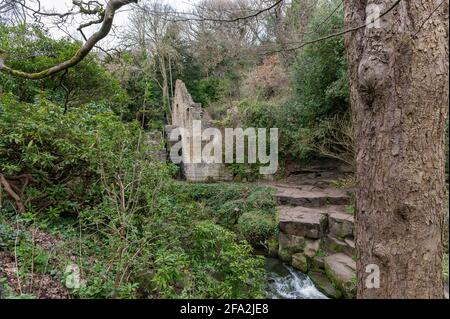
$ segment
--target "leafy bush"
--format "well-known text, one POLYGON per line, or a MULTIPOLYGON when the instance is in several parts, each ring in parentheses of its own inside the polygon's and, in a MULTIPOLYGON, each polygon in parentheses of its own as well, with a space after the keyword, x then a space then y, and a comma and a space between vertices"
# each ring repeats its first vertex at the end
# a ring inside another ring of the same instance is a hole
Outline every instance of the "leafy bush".
POLYGON ((268 239, 276 233, 277 228, 275 202, 270 188, 244 184, 234 184, 221 183, 217 184, 188 184, 183 191, 187 193, 189 198, 193 199, 205 206, 205 211, 213 217, 218 224, 235 231, 240 238, 244 239, 255 247, 265 246, 268 239))
MULTIPOLYGON (((81 262, 83 282, 79 288, 72 289, 73 295, 86 298, 134 298, 139 297, 162 298, 251 298, 264 296, 264 271, 262 259, 252 255, 253 249, 246 243, 240 241, 233 231, 216 224, 210 209, 206 209, 200 198, 204 198, 212 205, 220 196, 231 201, 243 195, 242 187, 232 186, 218 194, 219 185, 182 185, 171 180, 171 166, 141 156, 141 151, 128 152, 123 144, 118 150, 110 147, 101 148, 97 153, 98 166, 102 168, 98 175, 102 185, 100 201, 96 206, 80 210, 79 221, 74 223, 72 231, 65 227, 66 240, 63 249, 67 255, 76 256, 81 262), (190 186, 198 192, 194 193, 189 191, 190 186)), ((252 207, 265 207, 267 204, 252 204, 252 207)), ((65 260, 64 265, 73 262, 65 260)))
MULTIPOLYGON (((317 124, 319 120, 328 118, 333 115, 347 112, 349 108, 349 97, 347 67, 343 37, 335 37, 326 41, 322 41, 314 45, 305 47, 298 55, 295 67, 296 98, 302 106, 302 120, 304 124, 317 124)), ((317 30, 314 35, 306 36, 306 40, 312 40, 318 37, 327 35, 331 30, 335 30, 343 28, 343 10, 341 6, 336 13, 331 16, 325 28, 323 27, 322 22, 338 4, 338 0, 329 2, 321 2, 310 23, 310 28, 317 30)))
POLYGON ((199 292, 199 296, 205 296, 219 298, 254 298, 263 297, 264 279, 265 273, 263 269, 263 259, 260 257, 255 257, 251 256, 253 249, 248 245, 241 243, 237 245, 235 235, 221 227, 210 222, 203 222, 198 224, 194 227, 193 236, 191 243, 194 255, 199 263, 197 264, 198 278, 203 284, 199 286, 203 288, 199 292))
MULTIPOLYGON (((302 144, 301 133, 301 126, 300 122, 302 117, 302 110, 296 102, 289 102, 282 104, 274 102, 243 100, 238 106, 239 116, 244 127, 254 127, 279 128, 279 159, 280 165, 284 165, 286 161, 299 160, 305 160, 309 153, 308 147, 302 144)), ((246 169, 252 172, 251 167, 246 166, 246 169)), ((245 172, 244 168, 240 169, 245 172)))
MULTIPOLYGON (((84 297, 121 297, 132 298, 136 297, 169 298, 251 298, 264 296, 264 271, 262 259, 252 255, 252 248, 247 244, 239 241, 232 231, 214 223, 208 213, 202 209, 202 204, 191 200, 177 184, 173 184, 164 173, 157 173, 160 177, 159 182, 151 187, 147 187, 147 181, 142 181, 142 190, 147 199, 141 202, 143 206, 136 211, 130 210, 122 212, 109 203, 112 199, 107 198, 100 211, 95 213, 91 212, 82 215, 82 222, 88 235, 93 231, 100 232, 102 236, 90 236, 83 240, 83 251, 89 256, 95 256, 84 261, 87 280, 84 286, 73 292, 84 297), (100 227, 105 221, 109 227, 100 227), (155 195, 153 189, 159 189, 155 195), (117 235, 122 234, 123 238, 117 235)), ((206 193, 205 188, 199 187, 200 191, 206 193)))
MULTIPOLYGON (((72 289, 73 295, 86 298, 187 297, 213 297, 220 298, 259 297, 263 295, 264 271, 260 259, 253 256, 249 245, 238 240, 233 232, 213 223, 211 213, 193 198, 205 197, 213 203, 219 199, 232 200, 246 193, 239 187, 231 187, 218 193, 219 186, 195 185, 197 193, 192 196, 171 180, 173 166, 150 159, 144 146, 139 148, 141 132, 136 125, 121 123, 115 115, 108 111, 92 107, 73 109, 64 115, 59 107, 43 99, 33 105, 18 102, 7 96, 2 102, 1 115, 2 147, 2 171, 19 174, 26 171, 36 179, 28 209, 39 208, 39 201, 34 205, 34 195, 44 196, 54 188, 63 189, 56 198, 60 201, 52 207, 61 207, 68 201, 73 203, 72 209, 78 213, 79 221, 64 228, 65 240, 64 255, 75 256, 81 261, 83 284, 78 288, 72 289), (72 186, 82 181, 56 178, 70 168, 91 178, 84 180, 86 189, 93 189, 90 196, 80 193, 80 198, 73 198, 72 186), (16 116, 15 110, 23 115, 16 127, 8 124, 16 116), (31 139, 35 148, 27 150, 31 139), (203 245, 212 245, 218 249, 211 250, 203 245)), ((29 222, 39 222, 45 215, 25 214, 29 222)), ((48 226, 60 222, 58 213, 48 226)), ((60 267, 64 267, 73 261, 62 259, 60 267)), ((29 251, 25 249, 19 253, 27 260, 29 251)), ((24 263, 24 275, 29 267, 24 263)), ((48 261, 43 254, 42 264, 48 261)), ((10 237, 5 235, 5 242, 10 237)))
MULTIPOLYGON (((294 84, 295 91, 293 95, 287 91, 283 90, 283 84, 285 80, 281 80, 285 75, 275 56, 267 60, 260 66, 255 69, 253 78, 262 78, 256 84, 248 80, 246 92, 252 92, 247 95, 248 99, 240 102, 238 106, 239 116, 244 127, 275 127, 279 129, 279 158, 281 166, 289 162, 305 163, 314 157, 330 157, 347 162, 353 162, 354 149, 353 135, 349 113, 350 109, 347 68, 343 37, 335 37, 310 46, 305 46, 299 53, 293 66, 293 77, 290 81, 294 84)), ((343 28, 343 11, 341 6, 335 14, 329 15, 338 5, 337 1, 320 2, 309 24, 309 29, 317 31, 312 35, 305 35, 305 40, 313 40, 318 37, 326 35, 334 30, 343 28), (322 24, 326 17, 328 23, 322 24)), ((239 167, 238 171, 242 172, 251 171, 250 168, 239 167)))
POLYGON ((24 235, 21 231, 15 229, 8 224, 4 223, 0 223, 0 249, 11 249, 14 245, 16 241, 22 239, 24 235))
MULTIPOLYGON (((94 100, 98 103, 106 104, 120 114, 120 108, 128 99, 126 92, 120 87, 119 82, 112 77, 100 64, 93 55, 89 55, 80 63, 65 73, 40 80, 32 81, 13 77, 0 72, 0 92, 11 92, 21 101, 32 103, 37 95, 44 95, 53 102, 60 103, 63 109, 66 102, 68 107, 79 106, 94 100)), ((80 47, 80 43, 75 42, 65 39, 55 40, 51 38, 45 30, 36 25, 31 26, 27 25, 11 26, 0 24, 0 49, 6 52, 7 63, 13 68, 27 72, 35 72, 40 71, 72 57, 80 47)))
MULTIPOLYGON (((347 64, 343 37, 335 37, 311 46, 307 46, 299 53, 295 66, 296 100, 301 106, 299 116, 300 137, 305 153, 311 153, 317 156, 335 158, 353 165, 354 149, 353 133, 349 114, 350 110, 350 104, 348 83, 347 64)), ((343 28, 343 10, 341 5, 336 13, 330 16, 330 12, 338 5, 337 1, 321 2, 310 23, 311 29, 318 30, 313 37, 308 35, 305 40, 312 40, 317 37, 324 36, 334 30, 343 28), (322 21, 329 16, 326 27, 322 26, 322 21)))
POLYGON ((248 181, 252 182, 256 181, 260 178, 260 174, 259 171, 260 165, 257 161, 257 163, 247 163, 247 156, 245 156, 245 162, 243 163, 231 163, 227 165, 227 167, 234 177, 234 180, 237 181, 248 182, 248 181))
POLYGON ((246 212, 239 217, 238 223, 236 227, 238 233, 250 243, 255 246, 262 246, 266 244, 266 241, 276 234, 276 228, 273 226, 276 225, 276 221, 273 215, 265 214, 258 211, 249 211, 251 212, 246 212))
POLYGON ((193 92, 192 91, 193 98, 196 102, 200 103, 205 107, 209 106, 211 103, 216 102, 230 95, 230 89, 231 85, 229 80, 227 79, 216 77, 209 77, 197 81, 196 86, 193 92))
POLYGON ((95 204, 101 191, 97 182, 101 168, 98 156, 100 152, 108 152, 107 156, 117 156, 117 149, 125 145, 130 150, 136 147, 135 137, 138 132, 137 125, 124 124, 110 110, 94 105, 89 105, 71 109, 65 115, 61 107, 44 99, 39 99, 33 104, 19 102, 9 94, 0 98, 0 172, 12 180, 14 176, 30 176, 26 184, 17 185, 24 188, 23 201, 29 211, 39 212, 52 210, 53 214, 66 213, 72 214, 84 205, 95 204))

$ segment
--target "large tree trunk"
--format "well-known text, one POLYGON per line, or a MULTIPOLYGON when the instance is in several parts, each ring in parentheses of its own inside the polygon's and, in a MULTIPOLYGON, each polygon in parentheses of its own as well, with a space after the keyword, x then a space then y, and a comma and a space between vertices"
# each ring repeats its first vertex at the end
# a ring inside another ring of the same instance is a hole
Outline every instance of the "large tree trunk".
MULTIPOLYGON (((356 141, 357 182, 356 193, 356 209, 357 298, 443 298, 442 251, 442 234, 444 219, 445 188, 444 171, 444 128, 448 107, 448 1, 444 3, 429 17, 442 0, 402 0, 396 7, 373 25, 345 35, 349 68, 352 107, 356 141), (371 264, 378 265, 380 272, 380 285, 378 289, 366 285, 371 264)), ((382 14, 396 1, 345 0, 345 17, 346 29, 366 23, 366 14, 376 11, 376 3, 382 14)))

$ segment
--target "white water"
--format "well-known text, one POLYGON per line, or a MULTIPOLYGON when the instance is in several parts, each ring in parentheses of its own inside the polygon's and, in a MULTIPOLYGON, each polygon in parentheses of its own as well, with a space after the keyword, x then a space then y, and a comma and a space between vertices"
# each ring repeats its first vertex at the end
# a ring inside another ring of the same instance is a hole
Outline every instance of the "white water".
POLYGON ((297 271, 291 267, 273 259, 268 259, 266 262, 266 268, 268 275, 268 288, 269 298, 276 299, 328 299, 325 295, 318 291, 311 279, 304 274, 297 271))

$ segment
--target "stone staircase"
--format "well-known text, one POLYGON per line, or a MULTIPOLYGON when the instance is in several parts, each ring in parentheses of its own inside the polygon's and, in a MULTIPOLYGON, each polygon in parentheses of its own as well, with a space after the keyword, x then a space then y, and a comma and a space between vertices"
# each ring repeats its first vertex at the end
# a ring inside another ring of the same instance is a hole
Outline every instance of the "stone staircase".
POLYGON ((352 214, 347 211, 351 192, 339 189, 333 186, 333 175, 318 170, 303 172, 283 182, 270 183, 276 190, 276 199, 278 204, 279 222, 278 252, 273 252, 282 260, 291 264, 295 268, 309 275, 319 290, 328 296, 334 298, 354 298, 356 282, 355 269, 354 219, 352 214))
POLYGON ((150 131, 144 136, 143 141, 148 148, 147 154, 146 155, 153 159, 163 162, 165 162, 167 158, 167 151, 165 147, 164 146, 164 138, 161 132, 157 131, 150 131))

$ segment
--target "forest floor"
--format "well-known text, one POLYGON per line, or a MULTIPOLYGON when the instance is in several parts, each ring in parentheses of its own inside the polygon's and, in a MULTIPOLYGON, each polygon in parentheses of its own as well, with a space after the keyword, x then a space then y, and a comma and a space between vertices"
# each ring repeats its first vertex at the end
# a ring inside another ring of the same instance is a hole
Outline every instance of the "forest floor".
POLYGON ((50 299, 65 299, 70 298, 69 292, 61 280, 56 276, 56 272, 50 270, 59 266, 55 260, 51 260, 50 256, 63 253, 59 249, 62 243, 61 239, 35 227, 28 227, 23 224, 16 223, 13 227, 11 224, 2 224, 2 236, 8 236, 8 232, 16 238, 29 235, 31 236, 31 241, 27 244, 18 244, 18 241, 14 239, 15 243, 13 250, 3 250, 0 245, 0 298, 27 298, 50 299), (31 262, 31 268, 27 267, 29 262, 31 262))

